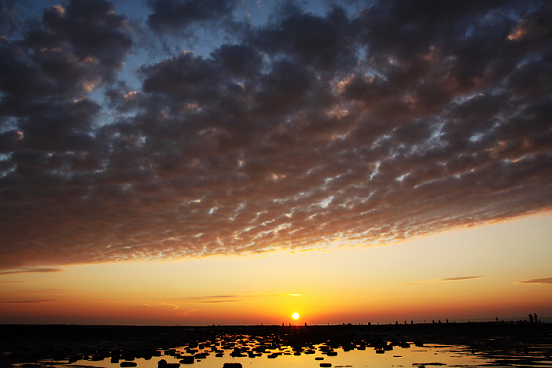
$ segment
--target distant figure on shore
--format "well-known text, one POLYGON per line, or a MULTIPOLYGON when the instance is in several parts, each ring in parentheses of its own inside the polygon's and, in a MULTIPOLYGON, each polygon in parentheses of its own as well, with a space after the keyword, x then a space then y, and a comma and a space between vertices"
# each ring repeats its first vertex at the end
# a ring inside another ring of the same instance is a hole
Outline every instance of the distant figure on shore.
POLYGON ((529 314, 529 322, 532 323, 533 323, 533 318, 532 314, 529 314))
POLYGON ((535 323, 538 323, 538 320, 537 315, 538 314, 534 313, 534 319, 535 323))

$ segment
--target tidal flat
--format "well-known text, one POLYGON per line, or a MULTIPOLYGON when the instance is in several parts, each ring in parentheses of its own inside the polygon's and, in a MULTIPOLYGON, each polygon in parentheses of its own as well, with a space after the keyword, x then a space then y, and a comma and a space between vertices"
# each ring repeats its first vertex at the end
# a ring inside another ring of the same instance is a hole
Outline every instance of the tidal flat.
POLYGON ((335 325, 287 326, 88 326, 66 325, 0 325, 0 368, 39 368, 48 367, 71 368, 112 368, 127 367, 150 368, 176 368, 188 365, 210 368, 268 367, 315 368, 321 367, 344 368, 431 368, 440 366, 451 367, 552 367, 552 324, 516 322, 487 323, 458 323, 395 325, 335 325))

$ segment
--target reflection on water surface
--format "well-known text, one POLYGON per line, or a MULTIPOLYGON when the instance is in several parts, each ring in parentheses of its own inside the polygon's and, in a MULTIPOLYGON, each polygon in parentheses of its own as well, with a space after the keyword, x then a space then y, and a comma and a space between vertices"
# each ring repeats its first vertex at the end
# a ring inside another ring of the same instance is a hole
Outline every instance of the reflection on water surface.
POLYGON ((494 324, 445 324, 441 325, 387 326, 342 326, 289 327, 265 326, 203 327, 180 328, 176 327, 89 326, 0 326, 0 346, 3 350, 0 356, 0 368, 33 368, 45 367, 68 368, 122 368, 126 367, 149 368, 222 368, 226 363, 228 368, 317 368, 416 368, 502 366, 515 367, 552 367, 552 325, 494 324))
MULTIPOLYGON (((134 365, 138 368, 163 368, 164 364, 160 365, 159 361, 166 361, 169 368, 180 367, 222 368, 225 363, 240 363, 244 368, 269 367, 312 368, 324 367, 343 368, 363 367, 378 368, 425 367, 437 366, 460 367, 467 367, 484 365, 489 363, 489 359, 470 353, 466 346, 425 345, 421 347, 413 345, 408 347, 386 346, 386 350, 370 347, 360 346, 361 350, 355 349, 346 351, 341 347, 327 349, 327 345, 317 345, 298 351, 289 346, 284 346, 274 349, 265 349, 261 352, 256 352, 255 348, 262 345, 254 344, 253 340, 233 349, 222 349, 219 345, 213 348, 203 349, 191 348, 185 346, 157 352, 156 356, 144 358, 134 358, 130 357, 115 359, 110 358, 90 357, 70 363, 47 361, 40 362, 43 366, 56 367, 79 368, 91 367, 106 368, 116 368, 134 365), (193 353, 192 363, 186 363, 184 358, 191 358, 193 353), (242 353, 237 356, 236 351, 242 353)), ((21 364, 21 368, 29 365, 21 364)))

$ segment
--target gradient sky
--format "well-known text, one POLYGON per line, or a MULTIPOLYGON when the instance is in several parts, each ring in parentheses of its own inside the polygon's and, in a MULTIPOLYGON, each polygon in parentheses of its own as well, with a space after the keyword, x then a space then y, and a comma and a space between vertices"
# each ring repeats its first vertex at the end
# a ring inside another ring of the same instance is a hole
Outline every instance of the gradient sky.
POLYGON ((219 324, 290 323, 293 311, 302 314, 297 323, 356 323, 443 319, 524 318, 529 312, 552 318, 552 5, 547 1, 478 1, 445 2, 437 0, 372 1, 136 0, 0 1, 0 323, 219 324))

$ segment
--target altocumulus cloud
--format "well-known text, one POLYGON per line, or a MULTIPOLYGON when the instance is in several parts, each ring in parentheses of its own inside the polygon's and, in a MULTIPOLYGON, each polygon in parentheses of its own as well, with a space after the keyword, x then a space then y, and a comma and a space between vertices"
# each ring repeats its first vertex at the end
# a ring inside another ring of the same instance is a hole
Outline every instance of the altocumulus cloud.
POLYGON ((277 249, 305 249, 338 243, 367 244, 391 242, 455 227, 482 223, 549 210, 552 203, 552 8, 548 1, 467 1, 448 3, 434 0, 374 1, 354 11, 339 3, 319 14, 292 2, 278 3, 273 14, 263 22, 236 15, 247 5, 237 1, 149 0, 143 18, 129 19, 106 0, 74 0, 29 14, 12 2, 1 2, 0 75, 0 268, 131 260, 172 259, 219 254, 248 254, 277 249), (210 50, 195 53, 189 50, 148 60, 146 47, 136 33, 150 29, 152 37, 174 37, 175 44, 186 44, 185 34, 197 40, 200 30, 212 30, 219 37, 210 50))

